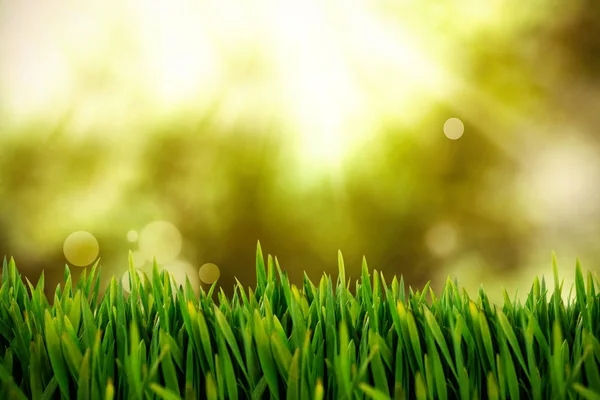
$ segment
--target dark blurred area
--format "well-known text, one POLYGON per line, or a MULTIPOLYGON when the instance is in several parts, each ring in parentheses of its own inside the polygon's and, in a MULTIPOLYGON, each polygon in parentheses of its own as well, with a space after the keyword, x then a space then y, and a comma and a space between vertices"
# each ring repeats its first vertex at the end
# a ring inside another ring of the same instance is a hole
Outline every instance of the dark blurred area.
POLYGON ((501 285, 524 294, 535 274, 549 274, 551 251, 555 250, 568 284, 577 255, 585 267, 596 271, 600 225, 600 136, 600 3, 592 0, 519 2, 462 0, 385 2, 351 6, 341 2, 262 2, 242 6, 220 2, 157 2, 143 7, 131 1, 71 5, 37 1, 0 2, 0 253, 14 257, 21 272, 33 282, 45 271, 48 294, 61 281, 65 263, 77 275, 99 255, 105 279, 126 273, 129 249, 138 268, 149 273, 153 256, 180 281, 186 274, 195 286, 208 286, 215 276, 203 275, 201 267, 211 262, 220 269, 219 284, 230 294, 236 277, 244 284, 255 283, 254 259, 258 239, 265 253, 274 254, 294 282, 299 284, 305 271, 314 282, 324 273, 337 275, 337 249, 341 249, 349 276, 358 278, 362 257, 387 276, 403 274, 407 283, 416 288, 431 280, 438 291, 448 275, 455 276, 471 292, 483 284, 497 300, 501 285))

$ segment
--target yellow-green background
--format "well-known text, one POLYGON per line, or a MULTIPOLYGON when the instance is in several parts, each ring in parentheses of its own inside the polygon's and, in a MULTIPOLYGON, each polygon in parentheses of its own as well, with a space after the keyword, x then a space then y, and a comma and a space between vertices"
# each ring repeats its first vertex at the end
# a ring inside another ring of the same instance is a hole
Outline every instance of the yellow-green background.
POLYGON ((556 249, 563 274, 570 283, 576 256, 593 271, 599 262, 600 220, 600 5, 596 0, 515 0, 273 1, 78 1, 4 0, 0 2, 0 253, 14 256, 21 271, 34 282, 43 269, 50 288, 62 279, 64 239, 72 232, 85 230, 97 237, 105 277, 126 272, 128 250, 136 250, 136 243, 127 241, 127 233, 158 219, 172 222, 184 237, 180 258, 196 268, 210 262, 219 266, 224 289, 229 293, 236 275, 244 284, 253 284, 255 247, 258 239, 267 253, 275 254, 296 284, 305 270, 315 280, 324 272, 336 275, 338 248, 344 253, 349 276, 357 277, 362 256, 387 275, 403 274, 410 285, 420 286, 430 279, 437 290, 449 274, 473 291, 482 283, 498 299, 500 285, 524 293, 535 274, 549 273, 551 251, 556 249), (458 141, 444 137, 443 124, 452 117, 463 120, 465 133, 458 141))

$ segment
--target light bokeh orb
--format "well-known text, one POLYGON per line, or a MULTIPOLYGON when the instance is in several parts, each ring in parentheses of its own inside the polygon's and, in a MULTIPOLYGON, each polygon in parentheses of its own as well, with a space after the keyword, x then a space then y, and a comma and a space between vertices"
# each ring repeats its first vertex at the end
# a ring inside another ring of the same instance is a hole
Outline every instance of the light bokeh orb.
POLYGON ((443 257, 450 255, 456 248, 458 243, 458 232, 452 224, 446 222, 442 222, 430 228, 425 237, 425 242, 430 252, 436 256, 443 257))
MULTIPOLYGON (((130 276, 129 271, 126 271, 123 275, 121 281, 122 286, 125 291, 129 293, 131 291, 131 287, 130 276)), ((136 268, 136 272, 141 282, 144 282, 144 272, 136 268)))
POLYGON ((565 138, 556 143, 548 143, 529 156, 517 182, 521 194, 523 207, 529 218, 545 225, 551 230, 558 229, 562 226, 571 228, 590 221, 590 217, 599 211, 600 191, 597 184, 600 180, 600 162, 597 155, 598 149, 575 138, 565 138))
POLYGON ((127 234, 127 240, 130 242, 135 242, 138 240, 139 236, 138 232, 135 230, 129 230, 127 234))
POLYGON ((142 253, 138 250, 139 251, 133 251, 132 253, 133 261, 135 268, 140 268, 144 266, 148 261, 142 253))
POLYGON ((63 246, 63 252, 68 262, 73 265, 79 267, 86 267, 96 260, 99 254, 99 244, 96 238, 91 233, 84 231, 78 231, 70 234, 65 240, 63 246))
POLYGON ((456 140, 463 136, 464 130, 464 124, 460 119, 456 118, 449 118, 445 123, 443 129, 444 133, 446 137, 452 140, 456 140))
POLYGON ((171 280, 171 286, 174 294, 180 286, 185 287, 187 277, 189 280, 193 290, 196 291, 200 288, 200 283, 196 268, 193 265, 186 261, 181 259, 177 259, 167 264, 162 268, 169 273, 171 280))
POLYGON ((220 269, 216 264, 212 263, 206 263, 200 267, 198 274, 201 281, 207 284, 211 284, 218 280, 220 276, 220 269))
POLYGON ((182 237, 178 229, 172 223, 165 221, 154 221, 145 226, 141 231, 138 239, 139 249, 147 261, 151 261, 156 257, 157 262, 162 263, 168 263, 176 259, 180 254, 182 247, 182 237))

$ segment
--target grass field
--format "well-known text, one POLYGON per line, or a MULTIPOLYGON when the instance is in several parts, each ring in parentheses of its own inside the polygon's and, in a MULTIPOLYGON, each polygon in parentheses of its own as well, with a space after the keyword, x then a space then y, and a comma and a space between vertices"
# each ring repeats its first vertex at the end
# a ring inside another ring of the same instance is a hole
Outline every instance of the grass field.
POLYGON ((554 283, 536 277, 524 304, 504 293, 504 305, 492 305, 482 288, 474 298, 449 279, 438 297, 427 285, 421 290, 406 289, 402 277, 385 281, 383 274, 370 270, 364 260, 359 281, 347 282, 341 253, 337 280, 324 275, 316 285, 306 277, 301 288, 291 284, 276 259, 268 255, 266 264, 259 244, 256 259, 257 287, 246 289, 238 282, 231 299, 217 292, 218 301, 213 301, 216 284, 196 297, 189 282, 173 292, 170 277, 155 264, 151 276, 138 277, 130 260, 131 286, 127 292, 114 277, 103 296, 99 293, 100 269, 96 263, 74 286, 67 266, 64 285, 57 286, 53 300, 45 298, 43 273, 36 285, 22 280, 14 261, 4 261, 0 294, 0 393, 3 399, 199 399, 403 399, 600 399, 600 295, 596 291, 600 284, 597 276, 576 265, 574 286, 566 304, 562 298, 563 287, 554 261, 554 283))

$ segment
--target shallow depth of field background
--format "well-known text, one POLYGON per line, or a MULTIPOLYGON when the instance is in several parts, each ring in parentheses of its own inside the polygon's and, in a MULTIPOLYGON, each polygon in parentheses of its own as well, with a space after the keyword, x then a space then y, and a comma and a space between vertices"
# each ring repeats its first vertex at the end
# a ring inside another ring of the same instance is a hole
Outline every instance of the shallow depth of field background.
POLYGON ((230 293, 236 276, 243 284, 254 284, 255 243, 260 240, 265 253, 275 254, 294 282, 300 284, 304 270, 315 281, 324 272, 337 275, 337 249, 342 249, 349 275, 358 277, 361 257, 390 277, 403 273, 408 284, 418 288, 431 279, 437 291, 450 274, 472 293, 482 284, 498 300, 501 286, 524 295, 536 273, 551 276, 551 250, 555 250, 569 288, 577 255, 585 267, 597 271, 600 253, 600 3, 595 0, 514 0, 272 1, 109 1, 7 0, 0 2, 0 255, 14 256, 21 271, 34 283, 44 269, 49 293, 60 280, 66 262, 76 274, 99 253, 105 279, 124 276, 129 249, 134 251, 136 266, 147 272, 153 255, 180 280, 187 273, 195 287, 202 285, 197 271, 205 264, 203 280, 212 281, 217 265, 224 291, 230 293))

